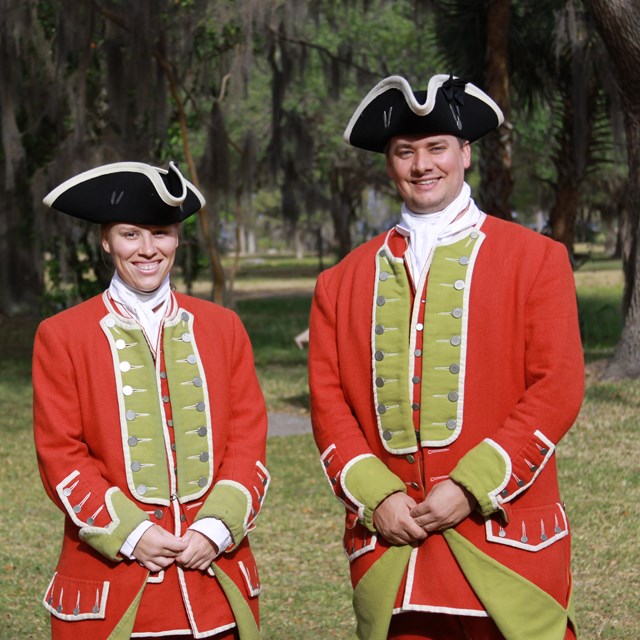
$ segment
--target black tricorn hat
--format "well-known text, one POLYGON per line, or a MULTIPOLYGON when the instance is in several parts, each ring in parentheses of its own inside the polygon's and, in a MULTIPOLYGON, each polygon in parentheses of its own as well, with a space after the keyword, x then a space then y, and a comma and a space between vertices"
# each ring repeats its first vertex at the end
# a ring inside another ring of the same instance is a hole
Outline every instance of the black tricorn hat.
POLYGON ((119 162, 101 166, 81 173, 69 179, 51 191, 43 200, 44 204, 68 215, 99 224, 115 222, 149 225, 165 225, 180 222, 200 210, 205 205, 205 199, 195 186, 184 178, 174 163, 170 161, 168 170, 137 162, 119 162))
POLYGON ((345 141, 358 148, 383 153, 389 140, 394 136, 405 135, 434 135, 449 134, 472 142, 501 125, 504 120, 502 112, 498 106, 487 94, 471 83, 450 75, 441 74, 431 77, 426 91, 413 91, 407 80, 400 76, 389 76, 378 83, 367 95, 355 111, 344 133, 345 141))

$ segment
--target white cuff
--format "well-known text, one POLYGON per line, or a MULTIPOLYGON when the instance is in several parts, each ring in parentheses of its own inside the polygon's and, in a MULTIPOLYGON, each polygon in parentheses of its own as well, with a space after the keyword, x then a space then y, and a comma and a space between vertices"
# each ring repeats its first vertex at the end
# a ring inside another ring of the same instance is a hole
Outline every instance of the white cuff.
POLYGON ((124 556, 132 560, 136 560, 133 554, 135 547, 144 533, 152 526, 155 524, 147 520, 139 524, 127 538, 122 545, 119 552, 124 556))
POLYGON ((224 552, 233 542, 232 536, 226 525, 220 519, 213 517, 205 517, 190 525, 189 529, 194 530, 205 536, 217 546, 218 550, 218 554, 224 552))

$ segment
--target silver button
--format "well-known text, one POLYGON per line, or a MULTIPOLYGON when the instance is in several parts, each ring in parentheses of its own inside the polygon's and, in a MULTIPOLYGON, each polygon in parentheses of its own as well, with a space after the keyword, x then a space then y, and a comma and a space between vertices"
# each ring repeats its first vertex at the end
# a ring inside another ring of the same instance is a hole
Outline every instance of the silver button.
POLYGON ((88 518, 87 519, 87 523, 90 527, 91 526, 94 524, 94 518, 90 517, 88 518))
POLYGON ((416 326, 416 330, 418 331, 422 331, 424 327, 425 326, 421 323, 417 323, 416 326))
POLYGON ((451 345, 455 346, 459 346, 461 343, 461 338, 459 335, 455 335, 451 337, 450 341, 451 345))
POLYGON ((202 426, 198 428, 197 432, 199 436, 203 437, 207 435, 207 428, 204 426, 202 426))
POLYGON ((168 395, 164 395, 162 396, 162 400, 164 403, 168 403, 170 399, 168 395))
POLYGON ((384 296, 378 296, 376 300, 376 304, 379 306, 383 306, 384 305, 386 301, 384 296))
POLYGON ((384 353, 381 351, 376 351, 374 355, 376 361, 382 361, 384 358, 384 353))
POLYGON ((422 355, 422 350, 420 349, 416 349, 414 352, 414 356, 417 357, 421 357, 422 355))
POLYGON ((451 430, 455 430, 457 426, 457 421, 454 419, 448 419, 446 423, 446 425, 447 429, 451 430))
POLYGON ((415 458, 412 454, 408 454, 406 455, 406 459, 409 463, 413 464, 415 462, 415 458))
POLYGON ((419 410, 420 408, 420 404, 417 402, 413 402, 411 406, 412 410, 419 410))
POLYGON ((197 376, 193 378, 193 383, 195 387, 202 387, 203 383, 202 379, 198 376, 197 376))
POLYGON ((78 504, 79 505, 75 505, 73 508, 74 513, 80 513, 82 506, 78 504))
POLYGON ((388 441, 392 439, 392 432, 388 430, 384 430, 382 436, 383 434, 383 439, 386 441, 388 441))
POLYGON ((384 386, 384 379, 381 377, 377 377, 375 381, 376 386, 380 388, 384 386))
POLYGON ((128 385, 124 385, 126 386, 123 386, 122 391, 125 396, 130 396, 133 394, 133 390, 132 386, 128 385))
POLYGON ((68 497, 69 496, 71 495, 72 491, 70 488, 66 488, 63 490, 63 494, 68 497))
POLYGON ((126 347, 126 343, 124 339, 117 339, 115 343, 116 349, 121 350, 125 348, 126 347))
POLYGON ((528 537, 525 535, 524 534, 521 538, 521 542, 523 543, 527 543, 528 541, 528 537))
POLYGON ((183 514, 180 515, 180 520, 181 522, 185 522, 186 520, 186 516, 183 514))
POLYGON ((455 391, 450 391, 447 396, 450 402, 455 402, 457 401, 459 396, 457 392, 455 391))
POLYGON ((114 318, 112 317, 108 317, 107 319, 106 317, 105 323, 107 327, 112 328, 116 325, 116 322, 114 318))
POLYGON ((191 334, 186 332, 181 335, 182 342, 191 342, 192 338, 191 334))
POLYGON ((380 415, 381 415, 385 414, 387 409, 385 405, 384 404, 380 404, 377 406, 377 410, 380 415))
POLYGON ((78 615, 80 611, 79 607, 76 606, 73 610, 73 615, 76 616, 78 615))
POLYGON ((412 379, 412 383, 416 384, 420 383, 420 377, 418 376, 413 376, 412 379))
POLYGON ((387 272, 381 272, 379 275, 379 280, 384 282, 385 281, 392 275, 387 272))
POLYGON ((131 368, 131 364, 127 361, 123 361, 119 363, 119 367, 120 371, 124 373, 128 372, 131 368))
POLYGON ((137 437, 133 436, 132 436, 130 437, 129 437, 127 443, 128 441, 129 446, 133 447, 137 445, 139 441, 137 437))
POLYGON ((463 309, 459 307, 457 307, 452 310, 452 316, 455 318, 461 318, 463 314, 463 309))
POLYGON ((205 403, 202 401, 201 401, 196 404, 196 410, 199 412, 204 412, 205 410, 205 403))
POLYGON ((167 377, 167 373, 165 371, 161 371, 159 374, 159 377, 162 379, 166 379, 167 377))
POLYGON ((458 374, 460 370, 460 367, 458 363, 452 363, 449 367, 449 369, 450 373, 454 374, 458 374))
POLYGON ((208 452, 204 451, 200 454, 199 458, 201 462, 208 462, 209 458, 209 456, 208 452))
POLYGON ((379 256, 385 258, 383 257, 387 257, 386 256, 384 249, 383 249, 381 250, 380 250, 378 254, 379 256))
POLYGON ((375 332, 377 335, 381 335, 383 334, 385 330, 383 325, 382 324, 378 324, 375 328, 375 332))
POLYGON ((173 443, 171 445, 171 450, 175 452, 176 450, 176 445, 177 444, 173 443))
POLYGON ((145 495, 147 491, 147 489, 146 485, 142 484, 141 484, 136 487, 136 490, 139 495, 145 495))
POLYGON ((59 613, 61 613, 63 609, 62 605, 60 603, 58 606, 57 604, 56 611, 59 613))
POLYGON ((167 424, 169 427, 173 427, 174 424, 172 419, 168 419, 170 420, 167 420, 167 424))
POLYGON ((547 538, 546 534, 541 534, 541 541, 543 541, 543 542, 547 540, 547 538))
POLYGON ((130 421, 131 421, 135 420, 136 416, 136 412, 134 410, 128 409, 130 410, 127 410, 125 415, 127 420, 130 421))
POLYGON ((131 466, 131 470, 135 472, 137 472, 141 470, 142 466, 140 462, 138 461, 132 461, 131 466))
POLYGON ((504 529, 500 529, 498 535, 499 537, 503 537, 502 538, 506 536, 506 533, 504 529))
POLYGON ((465 286, 465 284, 464 280, 456 280, 454 283, 454 289, 459 290, 463 290, 465 286))
POLYGON ((189 354, 187 357, 187 362, 190 364, 196 364, 197 360, 195 354, 189 354))
POLYGON ((461 256, 459 260, 459 264, 465 266, 469 264, 469 257, 467 256, 461 256))
POLYGON ((189 314, 185 311, 184 310, 181 314, 181 317, 182 321, 187 322, 189 321, 189 314))
POLYGON ((163 511, 159 509, 156 509, 154 512, 154 516, 159 520, 163 518, 163 511))
POLYGON ((479 233, 477 231, 473 231, 470 233, 470 237, 473 239, 477 239, 479 237, 479 233))
POLYGON ((98 605, 94 605, 92 609, 92 611, 95 615, 96 614, 100 611, 100 609, 98 605))
POLYGON ((201 488, 206 486, 208 481, 207 478, 203 477, 200 477, 198 480, 198 484, 201 488))
POLYGON ((414 481, 413 480, 410 484, 410 485, 414 490, 418 490, 420 488, 418 484, 414 481))

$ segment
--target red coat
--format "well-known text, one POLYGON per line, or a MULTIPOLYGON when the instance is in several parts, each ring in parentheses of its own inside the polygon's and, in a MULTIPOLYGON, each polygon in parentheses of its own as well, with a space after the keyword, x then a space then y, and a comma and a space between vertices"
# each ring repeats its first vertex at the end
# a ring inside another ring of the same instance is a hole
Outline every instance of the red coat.
POLYGON ((395 229, 364 244, 318 278, 311 315, 309 365, 313 429, 328 480, 346 508, 345 547, 356 592, 356 612, 362 629, 385 601, 387 620, 392 611, 411 610, 493 616, 507 638, 522 637, 510 632, 511 618, 521 616, 515 627, 539 612, 526 607, 537 597, 554 599, 565 625, 570 592, 570 535, 557 484, 555 445, 574 422, 583 397, 583 365, 573 277, 563 246, 514 224, 487 217, 476 227, 437 247, 422 296, 416 297, 402 261, 407 242, 395 229), (365 586, 365 576, 375 586, 375 567, 390 547, 375 531, 371 517, 378 504, 394 491, 404 491, 420 503, 435 484, 448 476, 465 486, 478 499, 478 510, 445 535, 431 535, 413 551, 395 551, 401 565, 394 584, 391 559, 383 566, 387 582, 393 583, 394 598, 375 602, 381 589, 365 586), (505 600, 496 604, 492 594, 499 581, 505 600))
POLYGON ((34 354, 34 426, 38 460, 45 490, 66 515, 63 545, 56 572, 45 594, 45 605, 52 613, 52 629, 55 638, 107 638, 117 624, 134 625, 132 633, 177 633, 184 629, 201 638, 238 624, 244 637, 257 637, 259 579, 246 534, 252 528, 270 479, 264 466, 267 423, 265 407, 255 373, 249 340, 236 314, 211 303, 177 294, 164 325, 162 355, 155 362, 137 324, 122 315, 101 295, 42 322, 37 333, 34 354), (212 572, 184 571, 174 564, 156 576, 136 563, 118 554, 122 543, 141 522, 148 520, 179 536, 192 522, 208 515, 223 520, 233 535, 234 545, 216 559, 212 572), (142 599, 136 615, 123 617, 143 588, 142 599))

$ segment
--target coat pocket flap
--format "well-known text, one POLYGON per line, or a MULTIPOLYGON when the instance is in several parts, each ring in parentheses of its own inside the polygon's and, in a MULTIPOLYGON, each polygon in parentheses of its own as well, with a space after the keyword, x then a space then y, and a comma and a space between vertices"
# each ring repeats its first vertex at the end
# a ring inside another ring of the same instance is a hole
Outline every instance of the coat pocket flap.
POLYGON ((508 525, 496 517, 491 517, 485 521, 487 541, 535 552, 545 548, 569 534, 568 524, 563 506, 559 502, 539 507, 523 509, 511 508, 508 525))
POLYGON ((378 538, 357 520, 357 515, 347 511, 343 541, 344 549, 348 559, 351 562, 362 555, 375 549, 378 538))
POLYGON ((56 571, 45 593, 43 601, 44 606, 57 618, 68 621, 92 619, 104 619, 106 615, 106 608, 110 582, 106 581, 87 580, 63 576, 56 571))

